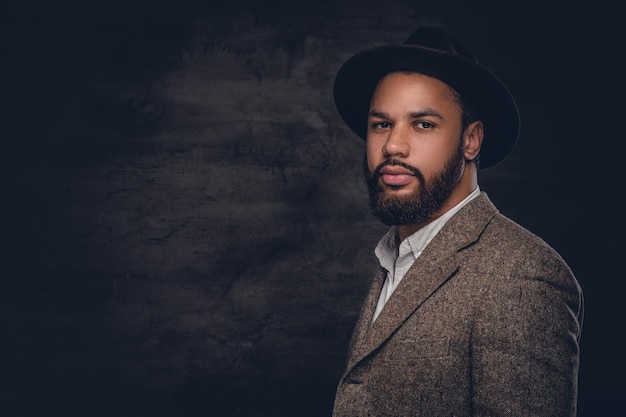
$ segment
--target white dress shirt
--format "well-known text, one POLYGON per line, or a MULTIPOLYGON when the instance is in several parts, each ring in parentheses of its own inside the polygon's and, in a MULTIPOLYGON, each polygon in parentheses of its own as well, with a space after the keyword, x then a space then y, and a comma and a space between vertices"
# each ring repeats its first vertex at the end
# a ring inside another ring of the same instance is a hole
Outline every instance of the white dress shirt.
POLYGON ((381 291, 376 309, 372 318, 372 323, 374 322, 398 285, 410 267, 434 237, 454 214, 470 201, 481 193, 478 185, 466 198, 438 218, 423 227, 399 243, 397 230, 396 226, 392 227, 382 238, 375 249, 375 253, 379 261, 381 267, 387 271, 387 277, 381 291))

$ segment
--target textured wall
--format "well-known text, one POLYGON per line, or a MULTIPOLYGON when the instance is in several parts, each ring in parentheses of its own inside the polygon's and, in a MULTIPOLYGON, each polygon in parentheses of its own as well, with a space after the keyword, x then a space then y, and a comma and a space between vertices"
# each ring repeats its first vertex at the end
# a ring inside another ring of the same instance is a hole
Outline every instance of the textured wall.
POLYGON ((612 10, 577 11, 530 2, 504 6, 497 2, 339 1, 230 1, 218 6, 205 1, 154 1, 99 1, 55 4, 8 4, 2 18, 2 207, 0 310, 4 330, 0 350, 0 400, 10 416, 86 415, 93 416, 325 416, 330 412, 335 384, 341 372, 348 339, 375 264, 371 249, 386 229, 369 216, 361 173, 362 143, 340 122, 330 96, 334 74, 346 58, 363 47, 404 40, 418 23, 444 23, 507 83, 518 100, 522 118, 522 139, 508 161, 481 174, 481 185, 503 212, 537 233, 562 252, 578 276, 588 297, 581 374, 581 417, 610 411, 623 387, 606 381, 614 371, 618 295, 624 271, 611 236, 623 234, 622 199, 615 196, 623 190, 621 109, 607 105, 623 91, 616 60, 605 54, 615 48, 612 10))

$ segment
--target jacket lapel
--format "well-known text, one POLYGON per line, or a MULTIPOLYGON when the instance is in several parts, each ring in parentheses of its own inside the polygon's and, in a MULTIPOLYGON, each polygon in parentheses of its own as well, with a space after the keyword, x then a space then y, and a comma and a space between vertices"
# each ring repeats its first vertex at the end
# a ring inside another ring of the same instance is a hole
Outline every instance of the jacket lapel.
POLYGON ((430 254, 425 250, 408 271, 388 301, 378 317, 371 327, 367 340, 367 349, 371 351, 379 346, 395 332, 422 303, 451 277, 458 268, 457 261, 453 255, 432 260, 432 250, 430 254))
POLYGON ((381 267, 378 272, 371 286, 363 304, 361 312, 353 333, 350 349, 349 348, 348 364, 350 364, 359 356, 360 348, 364 347, 367 340, 368 333, 371 326, 371 318, 372 318, 377 305, 379 296, 386 278, 386 270, 381 267))
POLYGON ((489 222, 498 212, 484 192, 470 202, 451 218, 425 249, 403 278, 374 323, 370 326, 371 318, 378 299, 384 278, 377 277, 379 282, 372 286, 365 303, 356 329, 348 365, 349 370, 379 347, 383 343, 419 308, 422 303, 455 274, 459 267, 457 253, 477 240, 489 222))

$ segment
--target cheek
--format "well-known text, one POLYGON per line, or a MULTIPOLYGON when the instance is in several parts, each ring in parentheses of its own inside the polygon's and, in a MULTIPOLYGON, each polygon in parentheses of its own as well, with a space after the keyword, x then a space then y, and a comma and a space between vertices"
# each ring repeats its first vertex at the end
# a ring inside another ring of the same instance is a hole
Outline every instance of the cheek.
POLYGON ((438 171, 444 166, 446 162, 458 152, 459 146, 458 141, 439 140, 426 144, 420 148, 420 151, 415 153, 415 158, 419 159, 424 168, 430 171, 438 171))
POLYGON ((366 143, 366 152, 367 164, 370 172, 373 172, 376 167, 382 162, 382 153, 380 148, 376 144, 369 140, 366 143))

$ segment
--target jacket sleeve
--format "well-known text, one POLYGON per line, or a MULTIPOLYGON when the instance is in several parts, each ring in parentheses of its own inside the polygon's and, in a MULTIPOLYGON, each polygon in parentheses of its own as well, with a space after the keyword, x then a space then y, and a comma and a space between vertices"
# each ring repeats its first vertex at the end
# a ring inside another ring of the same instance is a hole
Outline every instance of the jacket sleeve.
POLYGON ((484 291, 472 331, 471 354, 471 364, 472 408, 474 416, 514 416, 571 417, 576 415, 577 381, 579 361, 579 343, 583 307, 582 292, 568 266, 556 255, 541 259, 527 254, 510 267, 510 276, 494 278, 484 291))

